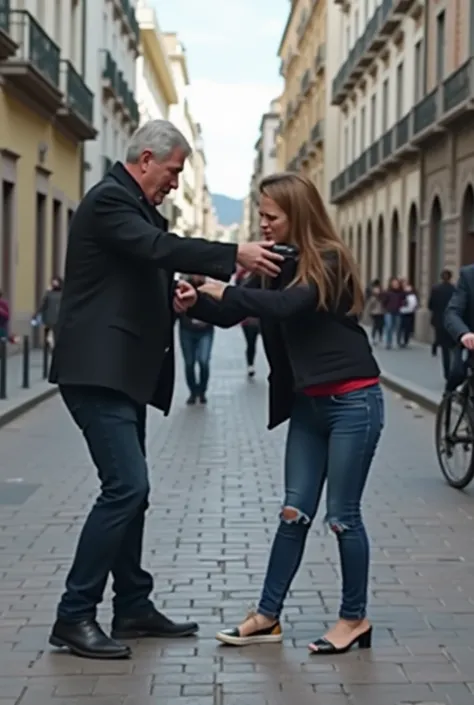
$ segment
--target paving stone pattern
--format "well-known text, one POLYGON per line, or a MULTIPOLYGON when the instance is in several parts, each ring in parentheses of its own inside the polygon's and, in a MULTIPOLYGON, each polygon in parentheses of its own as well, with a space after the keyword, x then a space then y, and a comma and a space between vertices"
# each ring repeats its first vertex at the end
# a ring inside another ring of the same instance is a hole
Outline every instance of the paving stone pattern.
MULTIPOLYGON (((81 439, 56 397, 0 431, 0 482, 41 485, 22 503, 0 505, 0 705, 364 705, 474 705, 474 487, 462 494, 448 488, 439 475, 433 452, 433 417, 413 409, 387 392, 387 426, 367 492, 366 516, 372 538, 371 615, 374 625, 374 646, 371 652, 354 652, 338 657, 318 658, 308 654, 306 644, 322 633, 338 611, 340 571, 334 538, 322 528, 323 507, 313 528, 302 568, 293 586, 284 612, 284 644, 236 649, 218 646, 213 634, 220 625, 234 626, 258 597, 280 501, 284 430, 266 431, 266 370, 261 358, 255 383, 245 380, 241 332, 235 329, 217 335, 209 408, 185 408, 185 390, 180 380, 171 419, 163 420, 156 413, 150 418, 148 442, 153 494, 147 525, 146 562, 156 576, 156 604, 172 617, 197 619, 202 624, 199 639, 133 642, 134 658, 124 662, 88 661, 50 650, 46 639, 82 521, 98 485, 81 439)), ((104 626, 111 619, 109 594, 99 614, 104 626)))

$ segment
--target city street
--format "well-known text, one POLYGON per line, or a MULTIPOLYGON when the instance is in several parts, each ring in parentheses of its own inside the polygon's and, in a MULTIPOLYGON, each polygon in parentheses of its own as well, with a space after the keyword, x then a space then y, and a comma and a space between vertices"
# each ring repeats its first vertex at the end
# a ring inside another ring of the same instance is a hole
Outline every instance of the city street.
MULTIPOLYGON (((366 519, 372 539, 371 616, 375 628, 372 652, 354 652, 338 657, 318 658, 307 653, 307 643, 321 635, 338 612, 339 568, 335 538, 322 527, 323 506, 313 527, 301 572, 294 584, 284 614, 284 644, 237 649, 219 646, 213 636, 220 625, 235 626, 258 598, 279 508, 284 428, 266 431, 266 368, 260 348, 257 380, 246 381, 241 330, 221 331, 216 338, 208 407, 187 408, 181 374, 170 419, 154 413, 150 415, 148 445, 153 494, 147 522, 145 561, 156 577, 156 605, 170 617, 196 619, 201 625, 200 637, 174 641, 144 641, 132 643, 133 659, 122 662, 89 661, 52 650, 46 641, 80 526, 97 490, 97 480, 81 438, 56 396, 0 430, 0 705, 415 705, 474 705, 474 486, 462 494, 447 487, 436 464, 433 443, 433 416, 386 391, 387 421, 366 497, 366 519)), ((101 624, 108 626, 111 616, 109 594, 100 613, 101 624)))

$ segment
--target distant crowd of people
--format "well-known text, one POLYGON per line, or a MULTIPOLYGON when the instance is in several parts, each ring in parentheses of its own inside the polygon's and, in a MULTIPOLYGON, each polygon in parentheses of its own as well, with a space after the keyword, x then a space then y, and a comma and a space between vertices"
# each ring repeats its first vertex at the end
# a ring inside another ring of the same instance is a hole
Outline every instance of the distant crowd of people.
POLYGON ((383 290, 380 280, 376 279, 372 281, 366 292, 365 316, 371 321, 371 341, 374 346, 385 341, 386 349, 391 349, 395 341, 400 349, 407 346, 414 332, 415 314, 419 304, 419 299, 413 287, 409 282, 402 278, 392 277, 389 281, 387 287, 383 290))

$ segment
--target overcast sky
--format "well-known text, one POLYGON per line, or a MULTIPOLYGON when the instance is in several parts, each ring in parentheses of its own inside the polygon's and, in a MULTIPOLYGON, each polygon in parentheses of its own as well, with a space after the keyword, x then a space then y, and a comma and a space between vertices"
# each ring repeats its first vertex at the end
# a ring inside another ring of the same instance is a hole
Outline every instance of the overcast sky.
POLYGON ((203 127, 208 167, 207 171, 210 190, 238 198, 244 197, 248 191, 253 159, 253 147, 257 139, 261 116, 268 108, 270 101, 282 91, 282 82, 278 72, 279 62, 276 53, 290 6, 289 0, 153 0, 161 31, 176 31, 185 45, 191 84, 189 97, 195 118, 203 127))

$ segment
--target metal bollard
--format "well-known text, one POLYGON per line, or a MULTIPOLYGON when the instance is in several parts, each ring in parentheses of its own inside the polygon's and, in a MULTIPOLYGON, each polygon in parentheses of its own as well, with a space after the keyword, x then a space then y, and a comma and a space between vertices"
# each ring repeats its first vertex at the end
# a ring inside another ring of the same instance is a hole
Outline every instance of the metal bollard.
POLYGON ((47 379, 48 375, 49 355, 49 349, 46 331, 43 338, 43 357, 42 361, 43 365, 42 373, 43 375, 43 379, 47 379))
POLYGON ((23 356, 22 363, 22 387, 27 390, 30 386, 30 339, 28 335, 23 335, 23 347, 22 352, 23 356))
POLYGON ((0 399, 3 400, 7 398, 7 340, 3 338, 0 342, 0 399))

